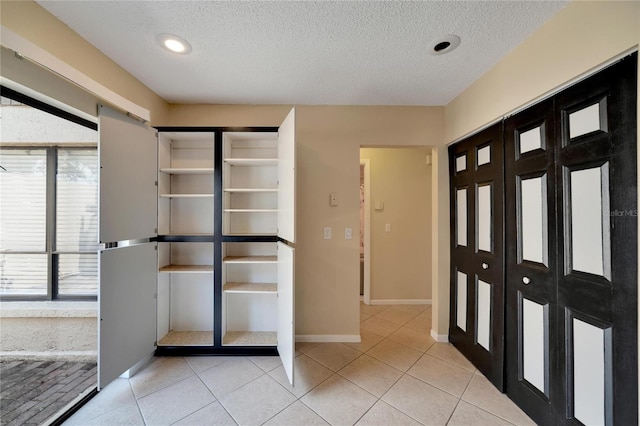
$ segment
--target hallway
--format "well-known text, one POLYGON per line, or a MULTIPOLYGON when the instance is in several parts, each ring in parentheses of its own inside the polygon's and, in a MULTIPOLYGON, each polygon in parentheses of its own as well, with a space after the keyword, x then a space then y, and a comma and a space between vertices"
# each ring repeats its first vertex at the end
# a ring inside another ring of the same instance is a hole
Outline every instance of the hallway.
POLYGON ((435 343, 429 335, 431 312, 430 305, 405 305, 397 306, 361 304, 361 343, 298 343, 296 348, 295 389, 289 385, 278 357, 158 357, 131 379, 117 379, 67 421, 64 425, 169 425, 230 425, 241 424, 296 425, 405 425, 525 425, 534 423, 504 395, 499 393, 451 344, 435 343))

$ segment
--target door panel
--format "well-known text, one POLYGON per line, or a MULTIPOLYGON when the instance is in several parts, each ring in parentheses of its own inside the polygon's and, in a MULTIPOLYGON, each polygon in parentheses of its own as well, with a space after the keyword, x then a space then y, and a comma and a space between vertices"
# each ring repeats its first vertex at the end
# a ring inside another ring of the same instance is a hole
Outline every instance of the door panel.
POLYGON ((637 54, 505 121, 505 137, 507 341, 517 343, 507 345, 507 394, 539 424, 637 424, 637 171, 636 112, 637 54))
POLYGON ((569 347, 574 355, 570 362, 573 368, 573 392, 574 414, 575 419, 586 425, 596 424, 600 425, 607 424, 605 417, 607 413, 611 415, 612 408, 611 401, 606 400, 607 393, 606 382, 611 380, 611 361, 604 358, 610 354, 611 347, 610 343, 611 327, 603 328, 577 318, 573 317, 567 325, 571 335, 569 347))
POLYGON ((556 153, 556 174, 559 246, 558 267, 558 337, 563 387, 558 403, 561 419, 570 423, 638 424, 637 371, 637 151, 636 128, 637 58, 635 54, 556 95, 555 119, 557 136, 556 153))
POLYGON ((506 345, 507 368, 506 389, 509 396, 539 424, 553 424, 557 418, 551 402, 557 395, 560 376, 557 371, 557 332, 553 325, 557 323, 556 273, 556 229, 553 100, 548 100, 510 118, 505 121, 506 265, 506 341, 511 343, 506 345))
POLYGON ((502 125, 498 124, 449 148, 451 179, 451 228, 452 240, 451 301, 449 339, 463 354, 499 388, 503 389, 504 334, 503 217, 503 186, 502 125))
POLYGON ((548 396, 548 374, 549 368, 548 361, 548 304, 541 304, 524 297, 520 300, 522 304, 521 308, 522 316, 521 322, 522 328, 522 378, 541 392, 548 396))
POLYGON ((277 267, 278 281, 278 331, 277 345, 279 354, 287 377, 292 386, 294 385, 295 332, 295 285, 294 281, 295 273, 294 267, 295 263, 295 250, 291 247, 278 241, 278 263, 277 267))
POLYGON ((156 242, 100 251, 99 339, 98 356, 98 389, 101 389, 137 363, 153 353, 155 347, 156 325, 156 299, 157 259, 156 242))
POLYGON ((157 235, 157 189, 155 184, 157 177, 157 142, 154 130, 136 120, 104 106, 99 107, 99 151, 100 173, 99 189, 100 197, 100 215, 99 242, 104 243, 149 238, 157 235))
POLYGON ((296 194, 296 171, 295 109, 292 109, 287 116, 279 128, 278 139, 278 236, 283 239, 290 242, 295 243, 295 218, 296 206, 295 202, 296 194))

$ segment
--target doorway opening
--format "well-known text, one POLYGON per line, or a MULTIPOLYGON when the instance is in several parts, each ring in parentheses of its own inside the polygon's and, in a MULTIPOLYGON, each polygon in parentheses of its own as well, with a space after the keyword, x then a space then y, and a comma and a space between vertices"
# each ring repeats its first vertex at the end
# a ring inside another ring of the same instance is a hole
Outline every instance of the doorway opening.
POLYGON ((0 139, 0 289, 2 332, 0 357, 3 403, 0 409, 0 418, 9 424, 51 424, 63 417, 79 403, 95 393, 97 381, 97 296, 98 289, 97 222, 98 183, 97 125, 39 100, 2 86, 0 90, 0 109, 3 119, 3 130, 0 139))

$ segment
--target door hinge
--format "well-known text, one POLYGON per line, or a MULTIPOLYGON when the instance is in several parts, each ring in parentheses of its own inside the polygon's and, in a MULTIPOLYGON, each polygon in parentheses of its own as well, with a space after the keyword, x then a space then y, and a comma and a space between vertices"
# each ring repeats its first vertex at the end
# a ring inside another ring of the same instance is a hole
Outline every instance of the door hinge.
MULTIPOLYGON (((158 229, 156 228, 154 228, 154 233, 157 234, 158 233, 158 229)), ((157 244, 155 247, 157 251, 157 244)))
POLYGON ((155 186, 158 186, 158 182, 157 179, 154 183, 155 186))
POLYGON ((153 345, 155 346, 153 347, 157 347, 157 341, 154 341, 153 345))
POLYGON ((157 299, 157 293, 154 294, 154 299, 157 299))

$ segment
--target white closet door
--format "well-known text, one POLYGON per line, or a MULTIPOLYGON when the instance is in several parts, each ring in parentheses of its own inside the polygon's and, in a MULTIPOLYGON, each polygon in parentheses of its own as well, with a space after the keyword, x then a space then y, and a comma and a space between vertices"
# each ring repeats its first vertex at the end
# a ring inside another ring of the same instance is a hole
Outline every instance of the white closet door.
POLYGON ((279 128, 278 139, 278 236, 289 242, 295 242, 295 197, 296 181, 295 165, 296 161, 295 144, 295 109, 292 109, 287 116, 279 128))
POLYGON ((294 282, 295 272, 294 268, 295 250, 291 247, 278 241, 278 263, 277 267, 278 281, 278 313, 277 348, 286 374, 292 386, 294 385, 295 332, 295 287, 294 282))
POLYGON ((156 326, 156 299, 157 259, 156 242, 100 251, 100 275, 98 361, 98 389, 101 389, 144 358, 153 354, 155 348, 156 326))
POLYGON ((157 177, 157 141, 154 130, 144 124, 121 113, 100 105, 99 114, 99 152, 100 174, 99 188, 100 198, 100 215, 99 242, 106 243, 154 237, 157 233, 157 188, 155 184, 157 177))

